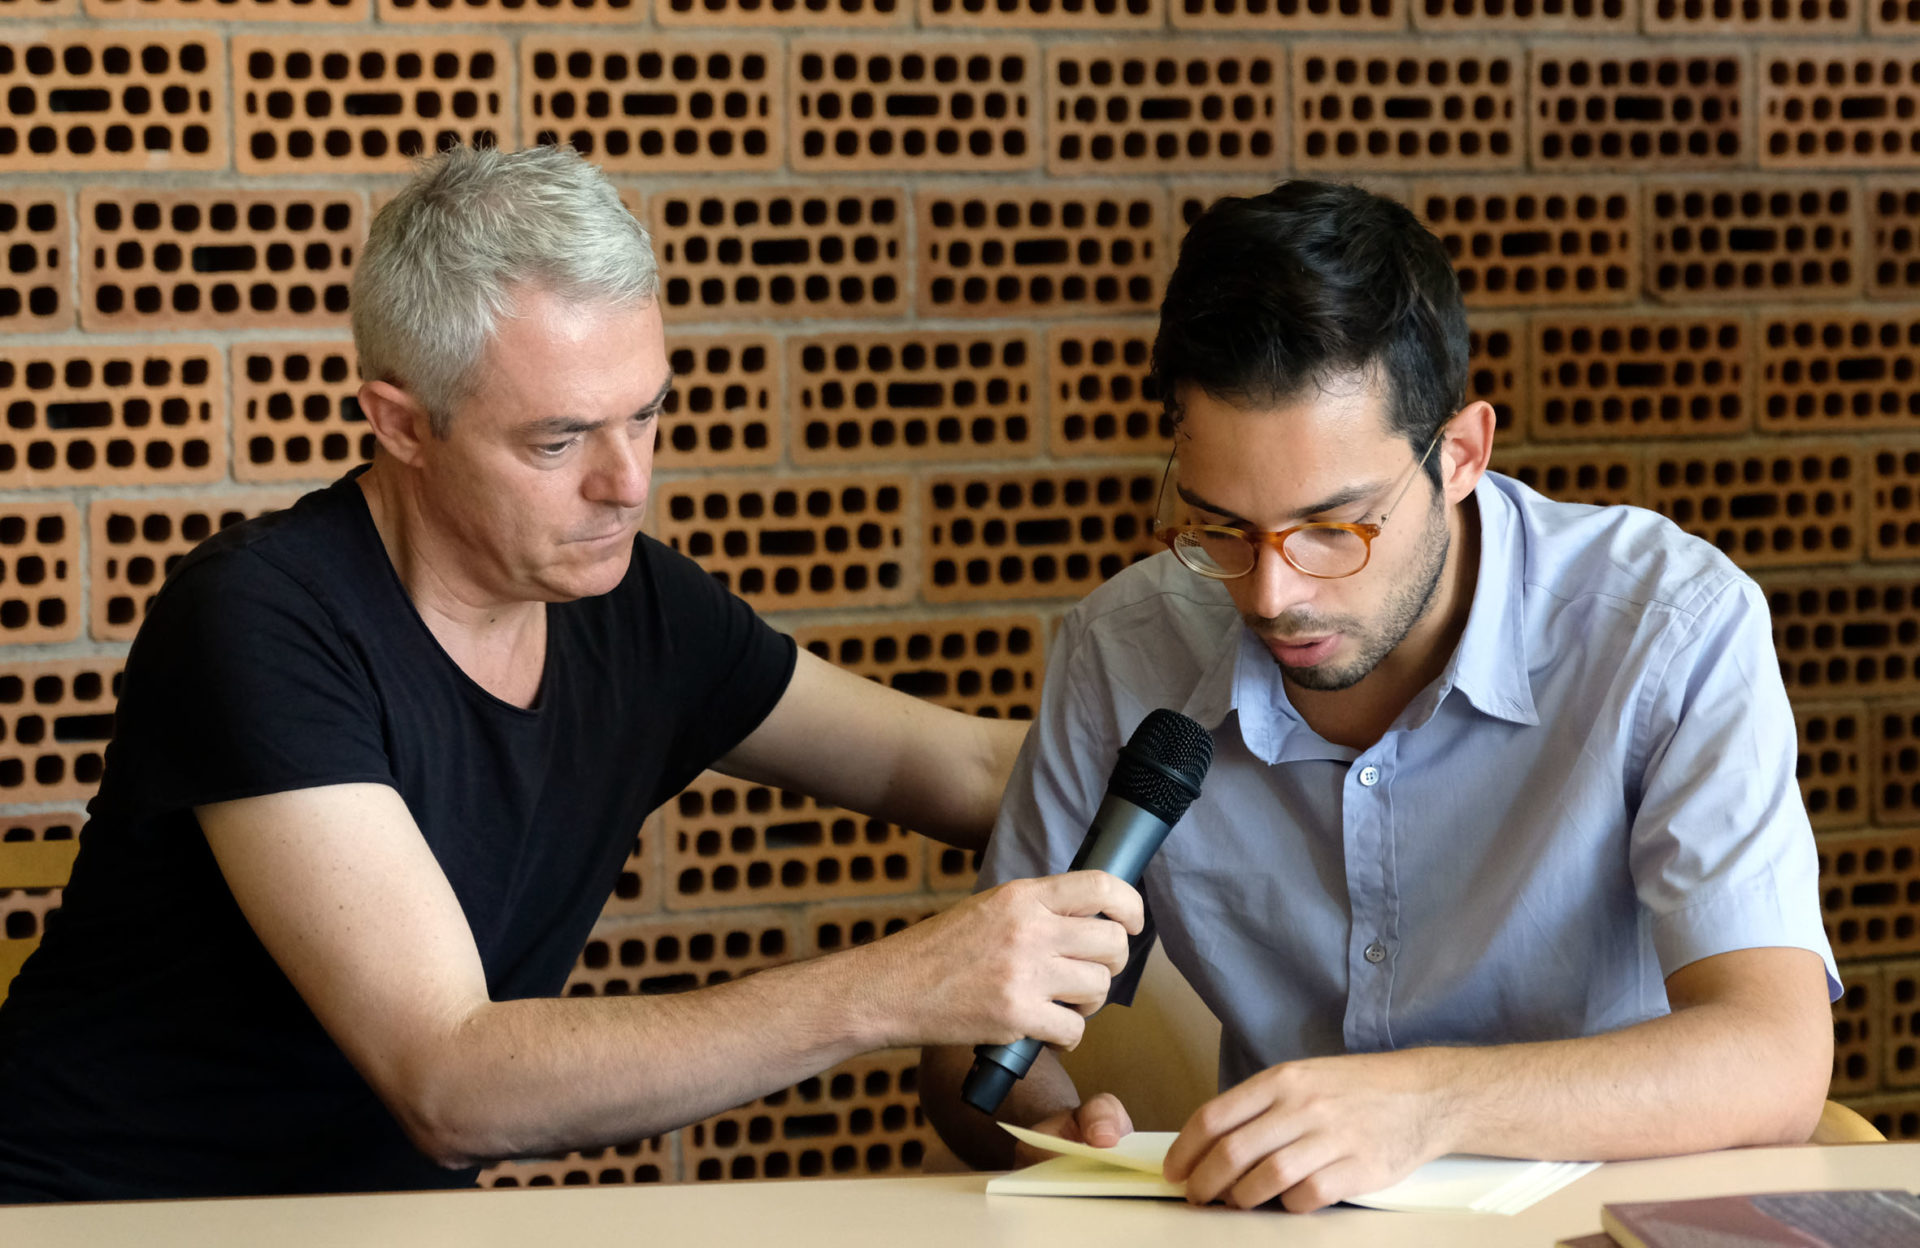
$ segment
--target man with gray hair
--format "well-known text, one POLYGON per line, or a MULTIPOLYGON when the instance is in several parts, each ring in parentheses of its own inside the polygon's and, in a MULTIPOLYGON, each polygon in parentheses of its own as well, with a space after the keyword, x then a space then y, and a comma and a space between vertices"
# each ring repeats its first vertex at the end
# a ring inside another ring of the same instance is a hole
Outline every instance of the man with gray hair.
POLYGON ((432 160, 375 220, 354 288, 354 335, 366 379, 358 400, 379 446, 373 463, 277 514, 227 530, 183 560, 157 598, 126 663, 116 734, 63 909, 0 1011, 0 1201, 397 1189, 471 1184, 479 1161, 644 1138, 749 1100, 873 1048, 1037 1038, 1073 1044, 1142 922, 1137 894, 1096 871, 1010 884, 872 945, 673 997, 556 999, 646 814, 707 768, 808 793, 969 847, 982 844, 1023 729, 939 709, 832 668, 773 631, 690 562, 640 533, 657 422, 671 388, 649 241, 599 172, 566 150, 456 151, 432 160))

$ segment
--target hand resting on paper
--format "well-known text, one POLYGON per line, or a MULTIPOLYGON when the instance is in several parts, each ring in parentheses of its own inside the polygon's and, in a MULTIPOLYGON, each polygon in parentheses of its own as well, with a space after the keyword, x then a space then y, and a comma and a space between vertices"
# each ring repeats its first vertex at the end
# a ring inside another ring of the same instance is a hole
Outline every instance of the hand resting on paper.
POLYGON ((1277 1197, 1289 1211, 1305 1212, 1388 1187, 1449 1150, 1438 1086, 1425 1069, 1431 1049, 1300 1060, 1271 1067, 1207 1102, 1190 1117, 1167 1154, 1163 1173, 1168 1182, 1185 1184, 1190 1203, 1221 1202, 1248 1209, 1277 1197))
MULTIPOLYGON (((1111 1093, 1102 1093, 1092 1097, 1074 1109, 1067 1110, 1030 1125, 1032 1131, 1102 1148, 1111 1148, 1133 1130, 1130 1117, 1119 1099, 1111 1093)), ((1014 1148, 1014 1166, 1023 1168, 1048 1159, 1052 1154, 1020 1140, 1014 1148)))

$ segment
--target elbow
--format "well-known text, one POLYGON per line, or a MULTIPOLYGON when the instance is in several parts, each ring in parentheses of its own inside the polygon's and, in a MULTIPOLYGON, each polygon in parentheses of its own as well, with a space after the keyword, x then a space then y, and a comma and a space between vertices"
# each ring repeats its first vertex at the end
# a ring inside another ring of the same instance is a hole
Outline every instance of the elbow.
POLYGON ((446 1044, 423 1047, 387 1063, 372 1082, 381 1099, 415 1148, 439 1167, 461 1170, 516 1154, 497 1115, 489 1112, 490 1098, 475 1091, 488 1083, 462 1060, 456 1036, 448 1036, 446 1044))

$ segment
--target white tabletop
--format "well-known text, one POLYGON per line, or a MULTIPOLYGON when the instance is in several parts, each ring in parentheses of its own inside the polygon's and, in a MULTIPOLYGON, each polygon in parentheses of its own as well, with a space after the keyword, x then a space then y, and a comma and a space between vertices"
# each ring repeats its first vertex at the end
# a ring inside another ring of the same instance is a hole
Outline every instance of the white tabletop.
POLYGON ((106 1248, 120 1244, 145 1248, 357 1248, 387 1244, 423 1248, 674 1246, 942 1248, 947 1245, 1165 1247, 1169 1244, 1485 1248, 1550 1248, 1557 1240, 1597 1231, 1602 1202, 1825 1188, 1902 1188, 1920 1186, 1920 1143, 1743 1150, 1603 1167, 1518 1216, 1398 1214, 1340 1208, 1306 1216, 1192 1207, 1172 1201, 985 1196, 983 1175, 700 1185, 497 1190, 419 1194, 0 1207, 0 1244, 10 1248, 106 1248))

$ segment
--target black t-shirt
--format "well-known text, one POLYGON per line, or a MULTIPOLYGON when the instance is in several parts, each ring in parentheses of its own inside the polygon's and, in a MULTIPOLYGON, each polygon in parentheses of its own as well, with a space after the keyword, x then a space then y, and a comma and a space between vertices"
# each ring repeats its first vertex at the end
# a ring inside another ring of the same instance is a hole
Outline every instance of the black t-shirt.
POLYGON ((600 597, 549 606, 547 663, 534 709, 515 708, 481 689, 442 650, 404 594, 353 475, 281 512, 222 532, 184 559, 157 597, 126 662, 115 736, 62 908, 0 1007, 0 1199, 91 1199, 404 1189, 471 1185, 475 1172, 442 1170, 419 1153, 313 1017, 241 916, 192 813, 197 805, 341 782, 387 783, 401 793, 466 913, 494 1001, 553 995, 560 991, 646 815, 748 735, 777 703, 793 672, 795 647, 688 560, 641 536, 621 586, 600 597))

